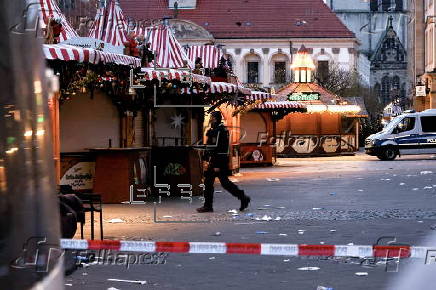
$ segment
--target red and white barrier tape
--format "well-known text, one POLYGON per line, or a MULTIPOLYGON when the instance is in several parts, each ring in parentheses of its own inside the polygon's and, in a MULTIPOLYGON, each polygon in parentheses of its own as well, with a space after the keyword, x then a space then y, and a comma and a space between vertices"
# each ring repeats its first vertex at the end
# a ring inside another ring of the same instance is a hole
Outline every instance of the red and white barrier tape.
POLYGON ((436 247, 416 247, 405 245, 317 245, 295 244, 246 243, 201 242, 165 242, 143 241, 95 240, 61 239, 61 249, 89 250, 111 250, 123 252, 159 252, 217 254, 243 254, 266 255, 301 256, 343 257, 361 257, 416 258, 426 258, 429 250, 436 251, 436 247))

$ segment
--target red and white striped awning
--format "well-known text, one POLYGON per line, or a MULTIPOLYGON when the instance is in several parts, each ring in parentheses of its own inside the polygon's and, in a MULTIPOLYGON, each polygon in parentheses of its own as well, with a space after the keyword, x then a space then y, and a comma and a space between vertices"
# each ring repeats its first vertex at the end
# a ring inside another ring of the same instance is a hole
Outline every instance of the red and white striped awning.
POLYGON ((174 80, 172 79, 180 80, 192 78, 192 82, 201 83, 205 83, 210 84, 212 80, 208 77, 196 74, 194 74, 187 70, 166 69, 164 70, 156 70, 152 68, 141 68, 141 72, 145 75, 143 75, 144 79, 149 80, 156 79, 160 80, 163 79, 174 80))
POLYGON ((39 0, 40 8, 40 14, 43 21, 43 28, 47 27, 48 22, 51 18, 58 19, 62 25, 62 30, 60 36, 60 42, 73 38, 78 36, 77 32, 70 25, 64 15, 61 11, 55 0, 39 0))
POLYGON ((251 90, 247 88, 224 82, 212 82, 210 87, 209 92, 213 94, 218 93, 234 93, 238 92, 242 94, 249 95, 251 94, 251 90))
POLYGON ((56 59, 66 61, 75 61, 79 62, 96 64, 101 63, 114 63, 120 65, 124 65, 134 67, 140 67, 141 63, 140 59, 134 57, 112 53, 104 52, 89 48, 84 48, 62 44, 43 44, 43 51, 46 59, 51 60, 56 59))
POLYGON ((257 91, 251 91, 251 95, 248 95, 246 98, 253 101, 262 100, 267 100, 272 98, 273 96, 270 94, 265 92, 257 91))
POLYGON ((94 23, 89 33, 89 37, 102 40, 115 46, 123 46, 126 41, 127 43, 127 32, 128 26, 122 10, 117 1, 112 0, 107 7, 99 8, 97 11, 94 23))
POLYGON ((191 62, 187 55, 185 51, 175 37, 169 27, 162 25, 144 28, 139 26, 133 30, 136 35, 143 35, 146 42, 151 44, 150 46, 151 50, 155 52, 155 61, 156 66, 164 68, 179 68, 188 67, 192 69, 194 68, 193 62, 191 62))
POLYGON ((223 53, 221 49, 211 45, 204 45, 202 46, 191 46, 187 48, 187 54, 190 60, 195 64, 195 60, 199 57, 202 59, 203 67, 206 68, 214 69, 214 68, 218 67, 219 61, 222 57, 223 53))
POLYGON ((259 109, 305 109, 306 107, 307 106, 303 103, 294 101, 275 101, 277 102, 272 101, 269 101, 259 104, 254 108, 259 109))

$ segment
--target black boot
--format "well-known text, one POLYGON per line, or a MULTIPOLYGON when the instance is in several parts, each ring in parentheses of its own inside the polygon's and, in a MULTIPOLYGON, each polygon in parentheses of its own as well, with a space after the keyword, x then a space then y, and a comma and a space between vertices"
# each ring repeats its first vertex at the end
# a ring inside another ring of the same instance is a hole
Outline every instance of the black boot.
POLYGON ((241 198, 241 205, 239 210, 241 211, 245 210, 248 206, 251 200, 251 198, 249 196, 245 195, 241 198))
POLYGON ((213 208, 209 207, 206 207, 204 206, 196 209, 198 213, 200 213, 213 212, 213 208))

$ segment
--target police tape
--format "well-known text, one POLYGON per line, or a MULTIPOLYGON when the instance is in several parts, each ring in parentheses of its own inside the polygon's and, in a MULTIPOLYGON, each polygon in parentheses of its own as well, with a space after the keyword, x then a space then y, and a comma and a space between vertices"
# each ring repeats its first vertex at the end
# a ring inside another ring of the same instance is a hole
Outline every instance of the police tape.
POLYGON ((415 247, 407 245, 323 245, 289 244, 257 243, 235 243, 213 242, 172 242, 104 240, 61 239, 60 243, 61 249, 82 250, 110 250, 122 252, 140 252, 149 253, 156 252, 179 253, 206 254, 242 254, 265 255, 294 256, 342 257, 389 258, 427 258, 429 251, 436 253, 436 247, 415 247))

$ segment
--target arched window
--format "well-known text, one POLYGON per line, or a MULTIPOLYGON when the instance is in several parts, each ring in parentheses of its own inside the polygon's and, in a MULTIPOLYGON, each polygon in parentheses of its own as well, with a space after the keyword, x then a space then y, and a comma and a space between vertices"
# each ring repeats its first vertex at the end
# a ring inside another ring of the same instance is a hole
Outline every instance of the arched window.
POLYGON ((388 76, 384 76, 382 79, 381 90, 381 97, 383 101, 383 102, 387 102, 390 98, 390 94, 391 88, 390 78, 388 76))
POLYGON ((279 53, 273 56, 271 60, 271 66, 273 71, 272 78, 273 76, 272 82, 276 84, 282 84, 286 83, 288 79, 289 71, 288 69, 290 66, 289 60, 287 56, 283 54, 279 53))
POLYGON ((392 80, 392 89, 394 89, 399 90, 400 88, 400 78, 398 76, 394 76, 392 80))
POLYGON ((246 67, 247 84, 248 83, 252 83, 257 84, 255 83, 260 83, 260 68, 261 60, 259 56, 255 54, 250 54, 245 57, 246 67))

